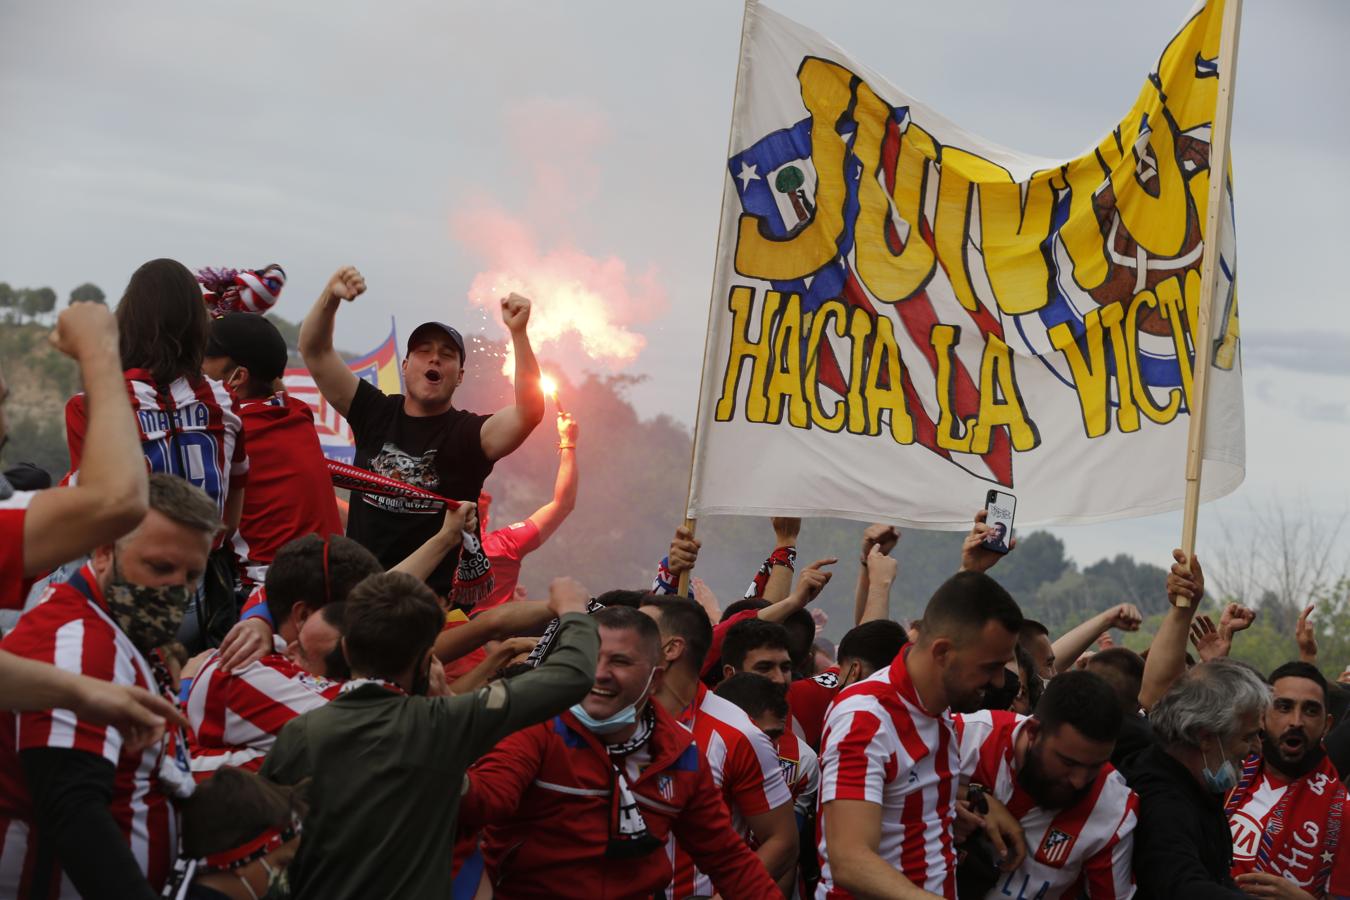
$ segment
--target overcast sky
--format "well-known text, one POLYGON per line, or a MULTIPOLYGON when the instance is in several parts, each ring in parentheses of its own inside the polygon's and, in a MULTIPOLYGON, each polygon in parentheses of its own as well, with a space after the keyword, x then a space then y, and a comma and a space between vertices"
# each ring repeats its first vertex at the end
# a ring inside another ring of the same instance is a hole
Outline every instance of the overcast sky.
MULTIPOLYGON (((532 3, 0 2, 0 278, 18 286, 53 285, 61 295, 89 279, 116 298, 137 264, 163 255, 197 266, 283 264, 291 277, 277 312, 298 321, 334 267, 354 262, 366 273, 371 292, 340 316, 338 344, 357 351, 373 346, 397 316, 402 336, 414 321, 442 317, 496 335, 500 326, 467 299, 476 276, 510 262, 494 256, 494 235, 513 234, 523 247, 516 261, 593 260, 616 292, 616 327, 646 338, 646 348, 623 371, 650 376, 632 395, 644 414, 693 419, 739 36, 740 4, 730 1, 532 3)), ((1345 446, 1350 435, 1350 308, 1339 267, 1350 245, 1350 183, 1343 175, 1350 130, 1344 104, 1350 77, 1350 3, 1257 1, 1245 4, 1233 136, 1248 431, 1248 481, 1234 496, 1205 511, 1201 547, 1230 533, 1249 507, 1287 496, 1299 509, 1339 514, 1349 499, 1345 446)), ((1059 0, 944 3, 780 0, 768 4, 816 30, 971 132, 1028 153, 1066 158, 1097 142, 1126 111, 1190 3, 1146 0, 1110 5, 1059 0)), ((1057 530, 1080 562, 1118 551, 1164 559, 1179 532, 1179 516, 1057 530)), ((586 368, 573 353, 557 352, 559 365, 586 368)))

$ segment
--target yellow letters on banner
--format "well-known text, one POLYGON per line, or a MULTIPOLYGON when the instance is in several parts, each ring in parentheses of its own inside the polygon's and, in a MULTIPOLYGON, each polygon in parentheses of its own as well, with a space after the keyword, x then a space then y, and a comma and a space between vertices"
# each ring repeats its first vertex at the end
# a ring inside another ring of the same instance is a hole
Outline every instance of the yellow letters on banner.
POLYGON ((922 192, 928 160, 936 156, 932 139, 918 127, 911 124, 902 137, 892 193, 889 198, 883 186, 885 173, 881 169, 882 150, 893 111, 864 83, 859 83, 854 114, 858 127, 852 150, 862 165, 863 174, 858 183, 859 210, 855 226, 855 233, 858 276, 879 301, 893 303, 904 300, 923 288, 932 276, 935 268, 934 251, 922 237, 917 226, 922 214, 922 192), (891 200, 900 219, 911 226, 900 253, 893 253, 886 236, 886 226, 892 215, 891 200))
MULTIPOLYGON (((738 220, 733 269, 743 277, 776 283, 809 279, 840 257, 840 243, 851 236, 852 252, 846 261, 873 304, 891 304, 911 323, 921 321, 902 305, 931 287, 940 268, 957 303, 985 327, 970 332, 981 346, 961 345, 960 316, 943 291, 931 294, 937 321, 926 338, 936 354, 935 391, 937 448, 951 453, 988 454, 1002 428, 1015 452, 1031 451, 1042 440, 1018 385, 1017 358, 1005 333, 987 323, 1040 312, 1057 297, 1056 278, 1084 314, 1082 328, 1065 321, 1047 328, 1050 351, 1035 336, 1025 336, 1025 350, 1056 357, 1055 370, 1068 370, 1088 438, 1172 423, 1193 402, 1192 336, 1200 295, 1196 231, 1205 220, 1209 173, 1204 164, 1205 127, 1214 116, 1222 0, 1214 0, 1184 26, 1161 56, 1157 70, 1115 130, 1082 156, 1014 180, 1004 156, 945 145, 842 64, 806 56, 796 74, 808 115, 815 190, 808 220, 778 237, 759 216, 744 212, 738 220), (1180 386, 1149 385, 1140 361, 1158 322, 1167 323, 1179 373, 1180 386), (970 361, 980 352, 977 415, 956 411, 957 346, 970 361), (849 194, 855 187, 857 210, 850 223, 849 194)), ((890 438, 900 445, 916 441, 913 382, 892 311, 829 297, 807 313, 802 295, 735 284, 726 299, 731 316, 727 364, 714 418, 730 422, 744 390, 744 421, 890 438), (821 351, 831 352, 843 378, 841 397, 821 390, 821 351)), ((1234 304, 1220 330, 1226 341, 1219 362, 1234 363, 1238 324, 1234 304)))
POLYGON ((1050 277, 1048 264, 1040 246, 1050 230, 1054 201, 1052 172, 1037 172, 1024 184, 1007 181, 990 181, 979 184, 981 247, 985 265, 998 307, 1007 314, 1022 314, 1036 311, 1046 305, 1048 298, 1045 288, 1050 277))
POLYGON ((876 322, 877 327, 868 370, 867 400, 868 434, 880 434, 881 411, 889 411, 891 437, 899 444, 909 444, 914 442, 913 421, 905 405, 900 352, 895 340, 892 322, 887 316, 878 316, 876 322), (882 387, 881 380, 883 374, 888 378, 888 387, 882 387))
POLYGON ((731 353, 724 379, 724 387, 716 411, 717 421, 730 421, 735 412, 736 388, 744 361, 749 360, 751 364, 750 385, 746 406, 746 417, 749 422, 766 422, 767 402, 764 392, 770 364, 770 352, 769 329, 782 296, 777 292, 769 291, 759 323, 759 339, 751 341, 749 334, 756 291, 750 287, 737 286, 732 289, 729 304, 733 316, 731 353))
POLYGON ((838 254, 837 241, 844 228, 846 146, 836 131, 836 123, 852 101, 854 75, 838 65, 809 57, 802 64, 799 74, 804 102, 812 115, 812 162, 817 174, 815 214, 806 225, 788 238, 776 239, 761 233, 759 217, 743 213, 740 218, 735 260, 735 269, 743 275, 768 280, 794 280, 814 273, 838 254))
POLYGON ((1040 437, 1036 427, 1029 417, 1016 383, 1011 350, 1005 342, 996 335, 990 334, 987 339, 981 363, 980 384, 980 405, 978 417, 972 430, 970 452, 981 455, 990 451, 994 427, 1006 426, 1014 450, 1027 451, 1039 445, 1040 437), (1002 403, 998 399, 1000 394, 1003 398, 1002 403))
MULTIPOLYGON (((782 420, 782 405, 786 399, 790 424, 794 427, 803 428, 807 427, 809 417, 802 374, 801 359, 803 334, 800 296, 794 292, 788 296, 773 340, 774 352, 766 391, 768 407, 768 422, 775 424, 782 420)), ((770 320, 766 311, 765 322, 770 320)))
POLYGON ((954 347, 959 339, 961 329, 955 326, 938 324, 933 326, 930 335, 930 342, 937 354, 936 392, 940 413, 936 429, 936 437, 939 448, 958 452, 969 453, 971 446, 971 436, 970 427, 975 420, 963 422, 957 415, 953 406, 953 398, 955 370, 954 347))
POLYGON ((1128 343, 1128 356, 1131 388, 1139 409, 1154 423, 1165 424, 1174 420, 1181 406, 1182 390, 1174 388, 1167 391, 1168 403, 1161 408, 1154 405, 1152 395, 1142 379, 1138 362, 1138 319, 1143 307, 1151 307, 1156 311, 1160 311, 1160 305, 1154 292, 1145 289, 1134 298, 1126 315, 1125 336, 1128 343))
POLYGON ((826 340, 825 331, 828 322, 836 337, 845 337, 848 308, 840 300, 830 300, 823 304, 810 318, 810 324, 808 328, 806 382, 809 391, 812 424, 832 433, 837 433, 845 427, 847 411, 845 401, 837 401, 833 412, 826 415, 819 393, 818 368, 821 345, 826 340))

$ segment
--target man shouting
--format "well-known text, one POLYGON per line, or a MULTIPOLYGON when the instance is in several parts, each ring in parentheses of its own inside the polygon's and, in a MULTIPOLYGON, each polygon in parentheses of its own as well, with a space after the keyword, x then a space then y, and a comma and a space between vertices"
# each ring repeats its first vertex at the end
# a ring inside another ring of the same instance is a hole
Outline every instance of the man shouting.
MULTIPOLYGON (((355 375, 332 345, 336 313, 341 301, 350 301, 366 291, 366 282, 357 269, 348 265, 335 273, 302 325, 299 341, 301 354, 324 398, 348 421, 356 441, 355 465, 450 498, 477 498, 495 462, 517 449, 544 417, 539 368, 526 332, 532 302, 514 293, 501 300, 502 318, 511 335, 515 362, 515 403, 487 417, 454 408, 453 395, 465 376, 466 345, 459 331, 441 322, 424 322, 411 332, 402 369, 406 394, 387 395, 355 375)), ((415 498, 381 496, 353 492, 346 534, 368 548, 389 569, 439 532, 445 515, 444 503, 415 498)), ((450 593, 459 557, 458 549, 448 553, 427 581, 441 597, 450 593)), ((474 598, 462 597, 460 601, 469 606, 474 598)))

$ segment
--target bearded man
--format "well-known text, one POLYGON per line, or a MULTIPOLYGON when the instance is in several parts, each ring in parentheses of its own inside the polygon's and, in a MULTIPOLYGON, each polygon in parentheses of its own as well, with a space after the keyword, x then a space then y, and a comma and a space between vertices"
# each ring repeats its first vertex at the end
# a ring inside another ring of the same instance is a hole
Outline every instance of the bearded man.
POLYGON ((1344 846, 1342 829, 1347 793, 1322 743, 1332 721, 1328 709, 1328 684, 1319 670, 1308 662, 1289 662, 1274 670, 1269 679, 1273 694, 1262 741, 1262 752, 1245 760, 1237 786, 1228 797, 1225 808, 1233 838, 1233 875, 1239 886, 1256 895, 1282 899, 1350 895, 1350 847, 1344 846))
MULTIPOLYGON (((1018 817, 1026 835, 1028 854, 1019 867, 979 886, 986 897, 1088 898, 1092 900, 1115 900, 1132 896, 1134 889, 1132 869, 1133 832, 1137 821, 1138 798, 1109 762, 1123 720, 1115 692, 1103 678, 1084 671, 1069 671, 1049 681, 1031 718, 1008 711, 984 711, 956 717, 963 771, 971 774, 969 792, 987 791, 1018 817)), ((964 863, 962 897, 966 892, 964 863)))

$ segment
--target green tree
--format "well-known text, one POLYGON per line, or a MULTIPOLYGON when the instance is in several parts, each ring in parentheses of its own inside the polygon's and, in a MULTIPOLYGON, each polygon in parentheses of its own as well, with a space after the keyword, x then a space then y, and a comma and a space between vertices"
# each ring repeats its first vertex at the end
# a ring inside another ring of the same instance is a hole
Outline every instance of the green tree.
POLYGON ((10 310, 16 306, 18 298, 12 287, 6 282, 0 282, 0 310, 2 310, 4 318, 8 320, 11 316, 10 310))
POLYGON ((86 282, 73 289, 70 294, 68 303, 87 301, 103 304, 106 304, 106 295, 99 287, 92 283, 86 282))
POLYGON ((19 306, 23 314, 31 320, 36 320, 38 316, 51 312, 55 307, 57 296, 54 290, 48 287, 34 289, 26 288, 19 292, 19 306))

